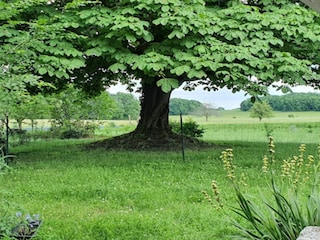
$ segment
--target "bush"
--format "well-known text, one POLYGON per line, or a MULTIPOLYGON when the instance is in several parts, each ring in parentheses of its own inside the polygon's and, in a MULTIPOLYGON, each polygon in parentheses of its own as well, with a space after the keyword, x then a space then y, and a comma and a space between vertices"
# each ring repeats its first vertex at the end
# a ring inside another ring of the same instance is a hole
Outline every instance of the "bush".
MULTIPOLYGON (((201 126, 191 119, 189 119, 185 122, 183 122, 182 127, 182 132, 185 136, 194 137, 202 137, 204 132, 204 129, 200 127, 201 126)), ((179 134, 181 133, 181 128, 180 123, 176 122, 171 122, 170 125, 172 131, 179 134)))
MULTIPOLYGON (((320 213, 319 209, 320 203, 320 195, 317 190, 319 186, 318 179, 319 156, 320 144, 318 148, 318 156, 309 155, 305 156, 306 145, 301 144, 299 150, 299 155, 283 160, 280 170, 274 168, 275 164, 275 147, 272 136, 269 139, 269 157, 264 155, 263 162, 262 171, 268 181, 267 183, 273 198, 269 199, 262 193, 260 199, 253 198, 243 192, 248 192, 248 189, 242 190, 241 184, 242 180, 237 179, 235 169, 233 162, 233 153, 232 149, 227 149, 221 153, 221 158, 228 177, 234 188, 238 206, 236 207, 231 207, 231 210, 241 217, 244 221, 244 223, 233 222, 243 239, 260 239, 275 240, 284 239, 289 240, 297 238, 304 227, 309 226, 320 226, 320 213)), ((213 193, 219 208, 223 208, 223 206, 216 181, 212 181, 212 185, 213 193)), ((206 192, 204 192, 207 199, 211 200, 211 196, 206 192)))
POLYGON ((67 126, 54 126, 50 129, 50 133, 52 137, 55 137, 63 139, 69 139, 73 138, 77 139, 81 138, 85 138, 93 136, 96 128, 97 128, 97 125, 92 123, 85 123, 80 121, 70 122, 67 126))

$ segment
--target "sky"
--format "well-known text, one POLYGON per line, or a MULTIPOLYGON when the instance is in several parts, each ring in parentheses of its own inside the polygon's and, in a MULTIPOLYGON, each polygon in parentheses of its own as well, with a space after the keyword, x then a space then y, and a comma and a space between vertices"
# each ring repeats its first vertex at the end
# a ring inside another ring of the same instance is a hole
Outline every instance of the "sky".
MULTIPOLYGON (((185 99, 196 100, 202 103, 210 104, 214 107, 221 107, 227 110, 235 109, 240 108, 240 103, 247 99, 251 97, 243 92, 233 93, 229 90, 225 88, 221 89, 222 90, 208 92, 203 90, 200 87, 193 91, 186 91, 181 88, 178 89, 175 89, 172 93, 171 98, 178 98, 185 99)), ((312 87, 300 86, 292 88, 293 92, 316 92, 320 93, 319 91, 315 91, 312 87)), ((106 90, 113 94, 119 92, 126 92, 125 87, 121 85, 117 85, 106 90)), ((280 95, 283 94, 279 91, 275 91, 274 89, 270 89, 270 94, 275 95, 280 95)), ((139 95, 135 94, 138 99, 139 95)))

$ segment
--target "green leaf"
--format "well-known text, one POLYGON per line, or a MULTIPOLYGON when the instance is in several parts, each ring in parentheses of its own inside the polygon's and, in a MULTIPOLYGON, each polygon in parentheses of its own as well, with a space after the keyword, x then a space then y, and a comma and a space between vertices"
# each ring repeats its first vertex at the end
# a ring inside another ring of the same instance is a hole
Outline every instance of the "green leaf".
POLYGON ((199 54, 205 54, 206 52, 206 46, 202 45, 199 45, 194 48, 199 54))
POLYGON ((98 47, 96 48, 90 49, 85 52, 86 55, 89 56, 101 56, 102 53, 100 49, 98 47))
POLYGON ((171 73, 173 73, 177 75, 178 76, 179 76, 186 72, 186 73, 190 70, 190 66, 186 65, 181 65, 183 66, 180 66, 176 68, 171 70, 171 73))
POLYGON ((38 69, 38 73, 41 75, 43 75, 47 73, 47 69, 43 67, 42 67, 38 69))
POLYGON ((110 65, 108 69, 113 72, 115 73, 119 71, 119 70, 122 71, 126 69, 126 66, 124 64, 118 63, 114 63, 116 64, 112 64, 111 67, 110 65))
POLYGON ((134 70, 138 69, 143 70, 146 68, 147 64, 143 61, 137 61, 133 64, 132 69, 134 70))
POLYGON ((281 92, 285 94, 289 93, 293 93, 292 89, 288 86, 281 86, 281 92))
POLYGON ((186 35, 182 32, 177 30, 175 30, 171 32, 168 36, 169 39, 171 39, 175 37, 179 38, 177 39, 181 39, 186 35))
POLYGON ((73 58, 75 59, 71 59, 69 64, 68 67, 70 69, 74 69, 78 68, 83 67, 85 63, 83 63, 85 62, 81 59, 73 58))
POLYGON ((65 77, 65 72, 61 71, 57 71, 56 70, 55 75, 59 78, 65 77))
POLYGON ((189 77, 187 78, 193 79, 191 78, 196 78, 201 79, 205 77, 206 77, 206 73, 203 71, 202 70, 198 71, 193 69, 194 70, 189 71, 187 76, 189 77))
POLYGON ((184 44, 187 48, 191 48, 195 46, 196 44, 196 42, 187 40, 187 41, 184 42, 184 44))
POLYGON ((154 63, 150 63, 146 66, 148 70, 152 70, 156 72, 161 71, 159 70, 163 70, 163 66, 162 64, 154 63))
POLYGON ((148 33, 143 35, 144 40, 147 42, 151 42, 153 39, 153 35, 152 34, 148 32, 148 33))
POLYGON ((130 34, 128 34, 127 36, 126 34, 126 39, 131 42, 135 42, 137 40, 135 36, 130 34))
POLYGON ((233 62, 236 58, 236 56, 235 55, 231 53, 232 54, 227 54, 225 57, 228 62, 233 62))
POLYGON ((162 79, 157 81, 157 86, 160 87, 163 92, 167 93, 174 89, 179 87, 179 81, 177 79, 169 78, 164 78, 162 79))
POLYGON ((168 12, 170 9, 171 8, 167 5, 163 5, 161 8, 162 11, 164 12, 168 12))

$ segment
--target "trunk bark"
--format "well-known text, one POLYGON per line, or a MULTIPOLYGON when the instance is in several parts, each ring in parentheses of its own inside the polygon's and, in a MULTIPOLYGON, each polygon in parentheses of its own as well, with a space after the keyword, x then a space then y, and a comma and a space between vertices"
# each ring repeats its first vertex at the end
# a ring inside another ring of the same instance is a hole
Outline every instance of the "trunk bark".
POLYGON ((154 83, 152 84, 144 84, 142 87, 142 96, 140 100, 141 107, 140 118, 137 127, 133 133, 134 136, 145 139, 160 139, 164 140, 172 137, 172 133, 169 124, 169 103, 171 92, 165 93, 154 83))

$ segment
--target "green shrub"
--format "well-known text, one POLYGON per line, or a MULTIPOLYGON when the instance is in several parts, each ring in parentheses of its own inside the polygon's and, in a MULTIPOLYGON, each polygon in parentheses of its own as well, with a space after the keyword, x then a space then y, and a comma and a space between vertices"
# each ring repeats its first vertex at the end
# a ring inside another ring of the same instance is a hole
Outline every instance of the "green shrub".
POLYGON ((97 128, 97 125, 92 123, 87 123, 80 121, 76 121, 74 122, 70 122, 68 125, 58 126, 53 125, 53 126, 50 130, 49 134, 54 138, 68 139, 75 138, 73 139, 85 138, 93 136, 96 128, 97 128))
MULTIPOLYGON (((182 127, 182 132, 185 136, 194 137, 202 137, 204 132, 204 129, 200 127, 201 126, 191 119, 189 119, 185 122, 183 122, 182 127)), ((179 122, 171 122, 170 125, 172 131, 179 134, 181 133, 181 126, 179 122)))
MULTIPOLYGON (((319 186, 318 178, 319 174, 318 170, 319 166, 319 156, 320 144, 318 148, 318 153, 316 157, 312 155, 305 156, 306 145, 300 144, 298 156, 293 156, 282 161, 281 169, 276 169, 275 147, 272 136, 269 139, 269 156, 264 156, 263 161, 262 171, 266 178, 270 191, 271 199, 267 192, 262 193, 260 198, 252 198, 248 193, 250 189, 243 189, 243 181, 237 177, 233 160, 234 157, 232 149, 227 149, 223 151, 220 157, 222 159, 227 176, 231 182, 236 195, 237 207, 231 207, 232 211, 245 221, 240 223, 233 221, 234 226, 238 229, 242 239, 292 240, 297 238, 302 229, 307 226, 320 226, 320 213, 319 209, 320 203, 320 195, 317 190, 319 186)), ((213 181, 212 184, 213 193, 217 203, 216 207, 223 208, 222 200, 219 194, 217 182, 213 181)), ((206 192, 204 192, 207 199, 211 200, 211 196, 206 192)))

